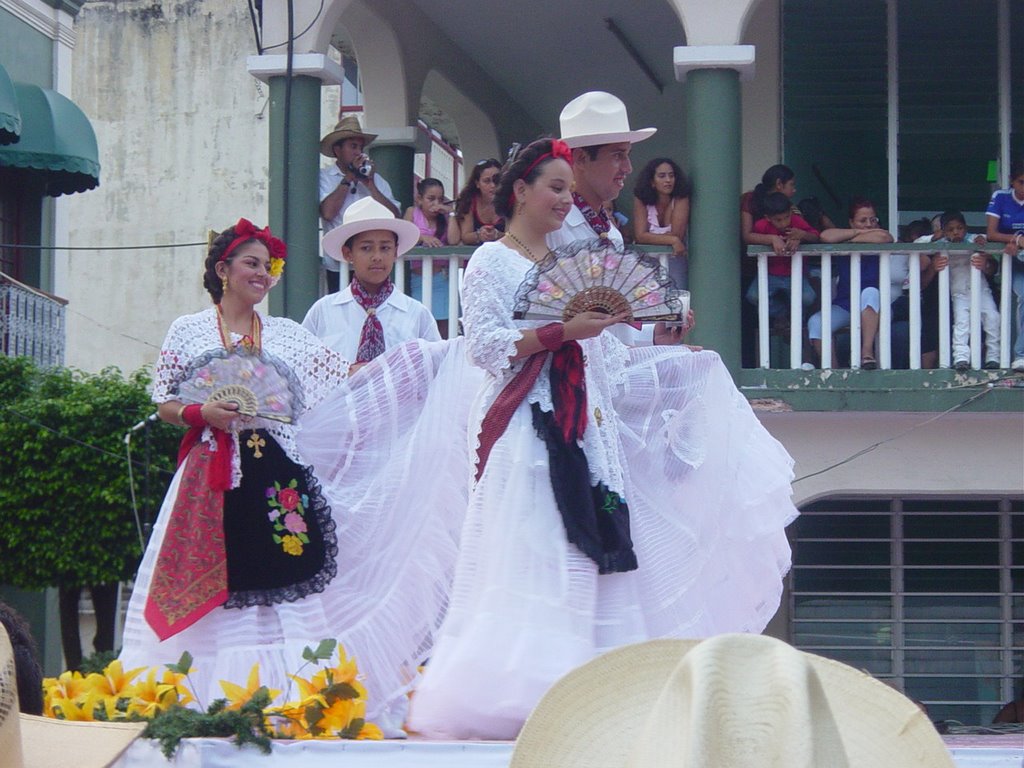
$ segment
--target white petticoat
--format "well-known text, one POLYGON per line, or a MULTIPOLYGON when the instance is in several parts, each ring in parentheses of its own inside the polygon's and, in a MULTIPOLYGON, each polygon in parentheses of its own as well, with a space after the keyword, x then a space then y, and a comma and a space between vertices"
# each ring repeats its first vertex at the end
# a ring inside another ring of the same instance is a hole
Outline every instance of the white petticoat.
POLYGON ((397 714, 404 711, 405 696, 431 646, 446 606, 467 494, 466 406, 481 385, 482 372, 467 364, 461 345, 415 341, 397 348, 367 366, 320 405, 303 415, 297 443, 304 462, 313 465, 337 526, 338 574, 325 591, 290 603, 235 609, 216 608, 184 631, 160 642, 142 615, 169 512, 178 489, 178 475, 172 481, 137 576, 127 616, 121 658, 126 668, 177 662, 184 650, 193 654, 195 671, 190 677, 204 706, 224 695, 219 680, 244 685, 253 664, 259 663, 261 683, 284 692, 278 701, 297 698, 296 686, 287 678, 303 664, 302 651, 326 638, 337 639, 356 660, 368 692, 368 720, 389 722, 389 707, 397 714))
MULTIPOLYGON (((534 432, 529 404, 523 403, 492 450, 485 473, 470 497, 449 611, 425 673, 413 696, 409 729, 429 737, 512 739, 548 687, 565 673, 605 651, 629 643, 663 637, 705 637, 725 632, 760 632, 777 609, 791 554, 783 529, 798 514, 791 502, 792 461, 783 447, 762 427, 715 352, 691 353, 681 348, 631 348, 622 388, 612 396, 618 418, 619 448, 638 571, 599 576, 595 564, 568 542, 551 489, 546 448, 534 432)), ((479 424, 483 401, 470 423, 479 424)))

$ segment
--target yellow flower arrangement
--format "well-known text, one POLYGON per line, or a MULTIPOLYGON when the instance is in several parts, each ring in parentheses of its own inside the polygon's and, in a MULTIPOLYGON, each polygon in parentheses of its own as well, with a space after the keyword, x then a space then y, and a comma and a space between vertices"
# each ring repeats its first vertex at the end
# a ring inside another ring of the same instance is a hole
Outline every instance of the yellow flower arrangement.
POLYGON ((272 278, 278 278, 282 275, 285 263, 285 259, 278 257, 271 257, 270 262, 269 273, 272 278))
MULTIPOLYGON (((281 692, 261 685, 258 664, 253 665, 245 686, 220 680, 226 698, 210 706, 208 714, 211 718, 221 713, 254 713, 257 733, 284 739, 380 739, 384 736, 378 726, 365 722, 366 690, 359 680, 357 663, 335 640, 324 640, 314 649, 307 647, 302 654, 306 662, 318 665, 317 671, 308 678, 290 675, 297 687, 298 698, 276 706, 269 703, 281 696, 281 692), (330 664, 336 648, 338 662, 330 664)), ((164 714, 190 714, 187 723, 208 716, 196 711, 185 713, 185 708, 196 700, 188 686, 188 676, 192 671, 192 657, 186 653, 178 663, 159 668, 124 670, 120 661, 114 660, 100 673, 63 672, 59 677, 44 679, 44 715, 58 719, 120 721, 150 720, 155 724, 164 714)), ((190 734, 186 732, 175 735, 178 740, 190 734)), ((189 731, 190 725, 173 727, 189 731)))
POLYGON ((158 680, 159 669, 150 668, 145 677, 135 680, 145 668, 138 668, 125 672, 120 661, 116 660, 107 665, 102 674, 92 673, 83 677, 79 672, 65 671, 58 678, 44 678, 44 715, 58 719, 85 721, 95 720, 118 721, 150 719, 173 706, 184 706, 193 701, 193 696, 183 684, 186 676, 166 669, 158 680))

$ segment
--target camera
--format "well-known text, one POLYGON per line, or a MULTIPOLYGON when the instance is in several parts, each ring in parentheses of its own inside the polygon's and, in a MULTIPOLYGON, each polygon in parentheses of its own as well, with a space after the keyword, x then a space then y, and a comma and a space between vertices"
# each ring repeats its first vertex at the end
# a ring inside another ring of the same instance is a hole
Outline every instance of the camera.
POLYGON ((353 172, 362 177, 368 178, 373 171, 373 167, 369 157, 365 154, 357 158, 357 164, 351 164, 350 167, 353 172))

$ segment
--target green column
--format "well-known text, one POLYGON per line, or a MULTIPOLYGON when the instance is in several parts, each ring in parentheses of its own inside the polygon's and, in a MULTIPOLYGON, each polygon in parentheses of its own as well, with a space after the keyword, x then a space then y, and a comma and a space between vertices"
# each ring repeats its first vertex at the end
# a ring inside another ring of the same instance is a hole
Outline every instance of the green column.
POLYGON ((415 147, 401 144, 386 144, 374 143, 369 147, 369 152, 375 163, 377 172, 389 183, 394 196, 400 203, 399 217, 403 214, 407 208, 413 204, 414 166, 415 147))
POLYGON ((270 77, 269 142, 269 224, 275 235, 285 234, 285 221, 287 226, 288 259, 282 280, 270 295, 270 314, 286 316, 301 322, 309 306, 319 298, 319 280, 320 268, 318 194, 319 150, 320 79, 306 76, 293 77, 290 98, 291 117, 286 140, 285 133, 286 76, 270 77))
POLYGON ((732 69, 697 69, 687 73, 685 87, 688 158, 686 167, 694 188, 689 227, 689 289, 697 323, 690 340, 717 352, 735 377, 741 367, 740 226, 739 201, 741 190, 741 115, 739 73, 732 69))

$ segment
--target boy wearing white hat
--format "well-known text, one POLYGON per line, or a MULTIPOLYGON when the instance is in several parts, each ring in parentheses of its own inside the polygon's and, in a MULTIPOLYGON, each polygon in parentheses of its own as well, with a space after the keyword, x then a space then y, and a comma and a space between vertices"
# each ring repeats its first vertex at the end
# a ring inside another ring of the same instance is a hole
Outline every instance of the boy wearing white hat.
POLYGON ((423 304, 397 291, 390 277, 396 259, 417 244, 420 233, 415 223, 395 218, 390 210, 372 198, 364 198, 347 207, 341 225, 327 233, 323 240, 323 250, 336 262, 348 261, 353 277, 345 290, 322 297, 310 308, 302 324, 345 359, 354 361, 350 374, 388 349, 411 339, 441 340, 435 319, 423 304))
MULTIPOLYGON (((399 204, 395 198, 389 184, 380 174, 376 173, 373 161, 366 153, 366 149, 377 136, 362 131, 358 118, 354 115, 347 115, 320 141, 320 151, 323 156, 334 160, 333 164, 319 171, 319 210, 322 228, 325 234, 342 224, 344 215, 349 206, 362 199, 373 198, 397 217, 400 213, 399 204)), ((339 289, 339 264, 325 250, 322 257, 327 274, 328 292, 333 293, 339 289)))

